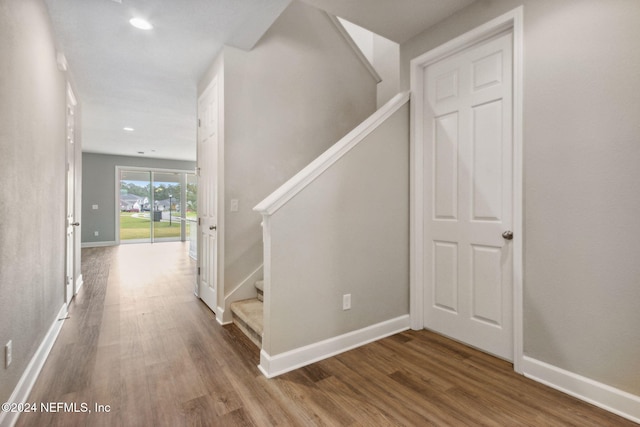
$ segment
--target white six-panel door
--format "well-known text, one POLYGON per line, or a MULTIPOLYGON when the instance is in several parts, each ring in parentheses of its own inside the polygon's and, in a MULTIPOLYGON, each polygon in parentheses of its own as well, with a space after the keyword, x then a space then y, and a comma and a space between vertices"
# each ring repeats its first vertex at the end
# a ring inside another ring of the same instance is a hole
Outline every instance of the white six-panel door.
POLYGON ((219 132, 218 109, 218 88, 215 80, 198 100, 198 210, 199 254, 198 258, 199 268, 199 278, 198 295, 213 311, 217 312, 217 183, 217 157, 219 132))
POLYGON ((513 201, 512 130, 512 33, 507 33, 493 38, 425 67, 423 76, 425 101, 422 117, 422 138, 424 161, 423 187, 424 191, 424 326, 428 328, 508 360, 513 360, 513 329, 512 248, 508 233, 512 228, 513 201))

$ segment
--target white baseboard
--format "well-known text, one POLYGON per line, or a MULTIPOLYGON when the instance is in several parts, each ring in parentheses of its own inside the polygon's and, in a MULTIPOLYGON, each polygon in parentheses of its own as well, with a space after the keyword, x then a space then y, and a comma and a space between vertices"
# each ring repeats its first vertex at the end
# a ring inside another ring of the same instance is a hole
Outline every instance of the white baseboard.
POLYGON ((116 246, 118 242, 114 241, 103 241, 101 242, 82 242, 81 244, 81 248, 106 247, 109 246, 116 246))
POLYGON ((640 423, 640 397, 574 373, 532 358, 524 356, 522 363, 523 373, 527 377, 582 400, 637 423, 640 423))
MULTIPOLYGON (((7 403, 14 403, 27 402, 29 395, 52 348, 64 323, 67 311, 67 305, 63 304, 43 340, 27 366, 7 403)), ((0 427, 13 427, 19 418, 20 412, 8 412, 0 411, 0 427)))
MULTIPOLYGON (((225 311, 222 307, 218 306, 216 310, 216 319, 219 324, 225 326, 223 325, 228 325, 232 323, 232 319, 225 319, 225 311)), ((230 312, 230 310, 226 310, 227 314, 228 313, 227 317, 231 317, 230 312)))
POLYGON ((80 274, 76 280, 75 289, 75 294, 77 295, 82 287, 84 283, 82 274, 80 274))
POLYGON ((410 328, 410 315, 404 315, 399 317, 392 319, 332 338, 273 356, 268 355, 265 350, 261 350, 259 370, 267 377, 271 378, 358 347, 380 339, 406 330, 410 328))

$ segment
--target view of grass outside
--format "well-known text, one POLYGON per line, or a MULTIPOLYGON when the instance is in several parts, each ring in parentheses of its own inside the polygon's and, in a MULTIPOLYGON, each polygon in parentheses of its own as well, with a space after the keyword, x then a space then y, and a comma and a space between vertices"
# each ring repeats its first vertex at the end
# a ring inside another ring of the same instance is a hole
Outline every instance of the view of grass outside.
POLYGON ((197 177, 193 174, 182 172, 143 170, 131 170, 121 169, 120 174, 120 228, 119 233, 121 241, 134 241, 179 240, 183 239, 194 240, 190 233, 193 221, 197 216, 197 177), (181 225, 185 220, 185 235, 181 236, 181 225))
MULTIPOLYGON (((134 213, 130 212, 120 212, 120 240, 150 239, 150 219, 149 212, 134 213)), ((171 224, 166 220, 158 221, 154 222, 154 238, 167 238, 169 237, 180 238, 180 219, 174 216, 171 224)), ((187 212, 186 218, 196 218, 197 214, 194 212, 187 212)), ((189 234, 189 228, 190 224, 188 221, 186 233, 189 234)))
MULTIPOLYGON (((148 212, 138 213, 120 212, 120 240, 147 239, 150 237, 150 218, 148 212)), ((154 222, 154 238, 176 237, 180 238, 180 221, 172 221, 172 225, 167 221, 154 222)))

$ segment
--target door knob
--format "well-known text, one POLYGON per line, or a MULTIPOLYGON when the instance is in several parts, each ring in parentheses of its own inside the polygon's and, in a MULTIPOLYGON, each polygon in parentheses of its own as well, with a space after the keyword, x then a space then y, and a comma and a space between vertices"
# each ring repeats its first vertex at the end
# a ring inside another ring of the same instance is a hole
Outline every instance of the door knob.
POLYGON ((214 225, 213 225, 208 228, 211 230, 215 230, 218 228, 214 225))
POLYGON ((502 237, 507 240, 512 240, 513 238, 513 232, 509 230, 502 233, 502 237))
POLYGON ((78 222, 73 222, 75 223, 71 223, 71 226, 80 226, 80 223, 78 222))

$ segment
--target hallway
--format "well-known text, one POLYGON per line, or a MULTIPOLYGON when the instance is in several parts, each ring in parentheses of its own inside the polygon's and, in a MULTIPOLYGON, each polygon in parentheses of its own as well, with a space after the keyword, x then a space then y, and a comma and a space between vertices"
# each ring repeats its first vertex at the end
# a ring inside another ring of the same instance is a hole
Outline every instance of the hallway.
POLYGON ((426 331, 408 331, 270 380, 257 371, 258 349, 234 326, 220 327, 211 311, 193 295, 194 263, 187 255, 186 242, 128 245, 83 250, 83 271, 85 285, 72 304, 68 319, 30 396, 29 402, 74 402, 79 412, 84 402, 92 412, 24 413, 17 426, 72 426, 295 425, 463 425, 630 426, 635 424, 515 374, 509 364, 426 331), (96 404, 101 405, 104 412, 96 413, 96 404))

